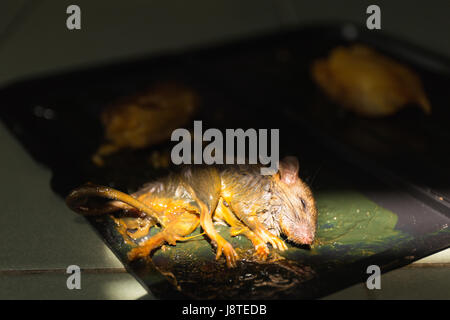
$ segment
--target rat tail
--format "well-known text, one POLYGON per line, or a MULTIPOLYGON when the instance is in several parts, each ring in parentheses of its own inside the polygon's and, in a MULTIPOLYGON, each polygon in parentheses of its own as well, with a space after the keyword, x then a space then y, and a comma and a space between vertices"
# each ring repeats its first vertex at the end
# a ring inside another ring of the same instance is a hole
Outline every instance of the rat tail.
POLYGON ((99 215, 112 213, 120 209, 127 209, 129 206, 155 219, 162 227, 164 225, 157 214, 149 207, 142 202, 131 196, 118 190, 109 187, 96 185, 89 183, 72 191, 66 198, 66 205, 73 210, 78 213, 85 215, 99 215), (90 197, 97 197, 115 200, 110 202, 105 207, 99 208, 91 207, 87 206, 87 202, 90 197))

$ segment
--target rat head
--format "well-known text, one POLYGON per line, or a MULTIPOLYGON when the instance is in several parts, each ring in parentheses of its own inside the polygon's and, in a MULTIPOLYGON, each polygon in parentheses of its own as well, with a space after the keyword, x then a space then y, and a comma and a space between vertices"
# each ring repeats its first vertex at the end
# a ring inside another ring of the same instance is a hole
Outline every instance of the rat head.
POLYGON ((296 157, 287 157, 280 161, 278 174, 275 177, 276 186, 278 196, 283 203, 279 218, 279 223, 282 233, 288 237, 288 239, 298 244, 312 244, 315 236, 317 220, 317 211, 314 199, 311 190, 298 176, 299 164, 296 157))

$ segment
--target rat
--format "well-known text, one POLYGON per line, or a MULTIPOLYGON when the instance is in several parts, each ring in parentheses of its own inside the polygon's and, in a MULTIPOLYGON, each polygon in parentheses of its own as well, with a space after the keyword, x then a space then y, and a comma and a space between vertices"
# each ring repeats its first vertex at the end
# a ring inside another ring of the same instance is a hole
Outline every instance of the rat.
POLYGON ((299 163, 296 157, 289 156, 280 161, 278 171, 271 175, 261 175, 259 165, 233 165, 187 166, 177 173, 173 173, 159 180, 146 184, 138 191, 130 195, 108 187, 89 184, 73 190, 66 198, 67 205, 75 211, 85 215, 111 213, 122 209, 126 214, 135 215, 134 223, 125 222, 125 234, 135 240, 157 223, 163 229, 152 237, 145 237, 128 254, 128 259, 133 260, 149 256, 152 252, 166 243, 173 245, 178 241, 184 241, 200 225, 206 235, 216 247, 216 260, 223 254, 228 267, 235 267, 238 256, 232 245, 221 236, 215 228, 214 223, 224 223, 230 226, 230 235, 235 236, 242 234, 252 242, 257 257, 262 260, 266 259, 269 253, 268 243, 274 248, 282 251, 288 249, 285 241, 281 239, 282 235, 296 244, 309 245, 313 243, 317 227, 317 209, 312 192, 306 183, 298 177, 299 163), (100 209, 88 206, 89 197, 104 197, 112 200, 100 209))

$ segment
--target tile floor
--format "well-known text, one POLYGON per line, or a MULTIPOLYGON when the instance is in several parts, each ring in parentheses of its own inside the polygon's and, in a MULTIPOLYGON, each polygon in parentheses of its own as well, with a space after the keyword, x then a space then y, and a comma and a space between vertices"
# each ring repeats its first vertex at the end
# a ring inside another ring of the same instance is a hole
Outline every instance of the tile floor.
MULTIPOLYGON (((316 5, 309 1, 281 0, 218 1, 196 0, 187 5, 185 1, 177 0, 172 3, 178 9, 174 12, 164 0, 150 1, 139 0, 120 2, 78 0, 77 4, 82 8, 82 31, 68 31, 65 27, 65 8, 74 1, 26 0, 2 0, 0 4, 0 85, 31 76, 140 55, 230 39, 298 23, 325 19, 349 19, 363 24, 365 18, 363 1, 349 1, 346 7, 340 6, 334 1, 322 1, 316 5)), ((86 221, 69 210, 49 188, 50 171, 33 160, 0 122, 0 143, 2 150, 0 165, 2 213, 0 217, 0 299, 153 299, 133 277, 126 273, 121 264, 86 221), (65 268, 75 263, 83 269, 81 290, 67 290, 65 268)), ((382 290, 368 291, 362 283, 326 297, 330 299, 450 298, 450 250, 445 250, 407 267, 390 272, 382 277, 382 290)), ((413 1, 407 3, 423 7, 418 14, 405 15, 403 5, 381 2, 386 13, 386 28, 393 33, 404 36, 450 57, 450 43, 442 43, 439 33, 450 28, 447 16, 437 5, 449 5, 448 1, 435 1, 436 7, 413 1), (427 22, 433 16, 433 24, 427 22)))

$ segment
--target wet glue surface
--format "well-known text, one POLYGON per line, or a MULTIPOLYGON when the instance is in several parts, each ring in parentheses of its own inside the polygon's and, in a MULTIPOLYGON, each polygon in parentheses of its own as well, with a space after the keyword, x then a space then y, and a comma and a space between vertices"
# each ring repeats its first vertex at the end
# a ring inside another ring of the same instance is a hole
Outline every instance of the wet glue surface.
MULTIPOLYGON (((180 242, 175 246, 165 246, 155 252, 150 259, 142 259, 129 263, 126 255, 133 245, 129 241, 125 242, 112 221, 100 224, 109 231, 104 235, 108 242, 118 253, 121 258, 144 284, 159 298, 184 297, 198 299, 273 299, 287 297, 294 298, 307 289, 302 289, 303 284, 320 276, 326 272, 383 251, 402 241, 409 239, 408 235, 395 229, 397 221, 397 215, 377 205, 360 193, 351 189, 337 191, 328 191, 316 192, 316 199, 319 212, 317 239, 311 247, 298 246, 288 242, 288 250, 282 252, 272 249, 267 261, 263 262, 259 261, 253 256, 254 250, 250 241, 242 236, 230 237, 228 226, 216 225, 219 233, 233 245, 240 257, 237 268, 230 269, 226 267, 224 257, 216 261, 214 248, 203 235, 184 242, 180 242), (165 280, 171 285, 164 285, 165 280)), ((156 234, 161 229, 151 228, 150 235, 156 234)), ((199 227, 192 235, 201 234, 199 227)))

